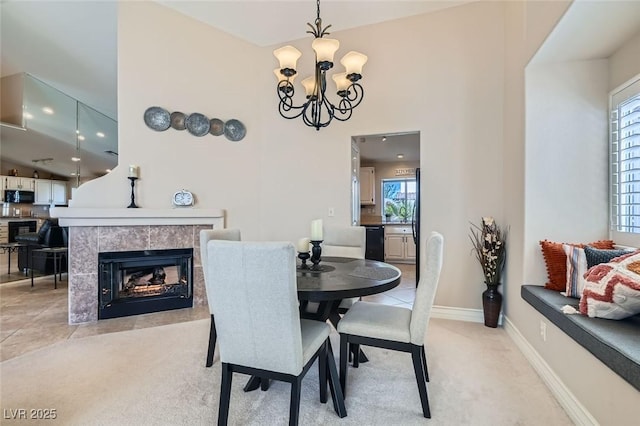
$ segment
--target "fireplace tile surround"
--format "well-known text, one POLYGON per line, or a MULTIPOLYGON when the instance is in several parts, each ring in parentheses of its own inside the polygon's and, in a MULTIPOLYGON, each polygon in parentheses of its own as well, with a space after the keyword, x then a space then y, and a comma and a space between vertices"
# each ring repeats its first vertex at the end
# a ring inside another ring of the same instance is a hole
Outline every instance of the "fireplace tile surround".
POLYGON ((193 288, 194 306, 205 306, 207 302, 200 253, 199 234, 202 229, 219 229, 224 227, 224 210, 173 209, 169 210, 131 209, 97 209, 53 208, 50 215, 59 218, 60 226, 69 226, 69 278, 68 282, 69 294, 69 324, 77 324, 98 321, 98 253, 103 252, 187 248, 194 248, 193 288))

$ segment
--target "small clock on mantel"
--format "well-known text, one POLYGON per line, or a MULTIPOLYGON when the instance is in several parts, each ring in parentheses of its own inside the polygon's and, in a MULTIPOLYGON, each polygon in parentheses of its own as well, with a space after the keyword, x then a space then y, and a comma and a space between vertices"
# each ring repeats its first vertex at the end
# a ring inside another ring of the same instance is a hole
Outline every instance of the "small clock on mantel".
POLYGON ((175 207, 192 207, 194 204, 194 197, 192 193, 187 190, 183 189, 174 193, 172 198, 172 202, 175 207))

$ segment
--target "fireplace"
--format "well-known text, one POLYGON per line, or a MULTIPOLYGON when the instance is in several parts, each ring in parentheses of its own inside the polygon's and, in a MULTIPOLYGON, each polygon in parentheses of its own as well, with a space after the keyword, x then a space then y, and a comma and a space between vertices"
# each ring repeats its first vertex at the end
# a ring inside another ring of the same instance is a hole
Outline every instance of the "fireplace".
POLYGON ((193 307, 193 248, 108 252, 98 252, 99 277, 98 282, 98 319, 104 319, 183 308, 193 307))

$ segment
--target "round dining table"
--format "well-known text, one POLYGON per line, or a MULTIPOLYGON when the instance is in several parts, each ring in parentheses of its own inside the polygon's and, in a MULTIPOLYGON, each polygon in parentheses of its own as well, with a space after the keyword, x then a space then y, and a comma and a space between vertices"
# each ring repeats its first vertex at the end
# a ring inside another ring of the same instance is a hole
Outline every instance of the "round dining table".
MULTIPOLYGON (((395 266, 379 261, 341 257, 323 257, 318 265, 304 267, 299 260, 297 267, 297 291, 300 304, 300 314, 301 318, 323 321, 329 320, 336 329, 340 318, 339 306, 343 299, 366 296, 385 292, 398 286, 401 280, 401 271, 395 266), (319 306, 313 310, 309 309, 310 302, 315 302, 319 306)), ((244 387, 245 391, 256 390, 261 384, 260 377, 253 376, 244 387)), ((359 362, 367 362, 366 357, 360 350, 359 362)), ((268 381, 262 382, 262 390, 268 389, 268 381)))

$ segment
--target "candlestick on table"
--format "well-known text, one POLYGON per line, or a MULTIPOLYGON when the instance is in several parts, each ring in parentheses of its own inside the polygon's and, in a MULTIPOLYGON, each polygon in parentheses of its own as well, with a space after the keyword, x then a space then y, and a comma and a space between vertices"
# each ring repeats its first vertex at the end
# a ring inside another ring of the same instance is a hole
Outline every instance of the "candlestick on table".
POLYGON ((311 261, 314 265, 310 269, 314 270, 319 268, 318 264, 320 263, 321 259, 321 248, 320 244, 322 243, 322 240, 311 240, 312 248, 311 253, 311 261))

